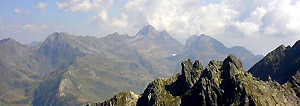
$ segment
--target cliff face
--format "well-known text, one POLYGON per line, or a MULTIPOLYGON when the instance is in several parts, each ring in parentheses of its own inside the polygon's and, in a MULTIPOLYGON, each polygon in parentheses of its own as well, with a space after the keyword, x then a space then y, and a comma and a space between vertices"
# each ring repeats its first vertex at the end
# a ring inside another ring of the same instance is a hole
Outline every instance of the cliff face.
POLYGON ((284 46, 282 45, 278 47, 253 66, 249 71, 251 73, 256 77, 261 79, 262 80, 270 80, 268 79, 274 80, 282 84, 288 88, 292 88, 296 92, 298 97, 300 97, 300 41, 297 41, 292 47, 290 46, 284 46))
POLYGON ((265 81, 268 80, 269 77, 274 80, 282 84, 287 82, 293 76, 297 74, 300 70, 300 41, 297 41, 292 47, 290 46, 284 46, 282 45, 278 47, 274 50, 268 54, 261 60, 252 67, 249 71, 251 73, 256 77, 260 78, 260 79, 265 81))
MULTIPOLYGON (((244 71, 242 64, 234 55, 230 55, 223 61, 210 61, 206 68, 202 68, 202 66, 197 60, 193 64, 190 60, 182 62, 182 72, 176 75, 166 79, 162 78, 157 79, 148 85, 141 97, 138 99, 137 104, 139 106, 149 106, 154 105, 173 106, 180 105, 184 106, 203 105, 264 105, 299 105, 299 99, 293 89, 285 85, 281 85, 277 82, 269 81, 265 82, 257 79, 250 74, 244 71)), ((110 106, 121 105, 124 103, 114 101, 125 101, 120 99, 110 99, 109 101, 116 104, 103 104, 108 101, 101 103, 101 105, 110 106)))

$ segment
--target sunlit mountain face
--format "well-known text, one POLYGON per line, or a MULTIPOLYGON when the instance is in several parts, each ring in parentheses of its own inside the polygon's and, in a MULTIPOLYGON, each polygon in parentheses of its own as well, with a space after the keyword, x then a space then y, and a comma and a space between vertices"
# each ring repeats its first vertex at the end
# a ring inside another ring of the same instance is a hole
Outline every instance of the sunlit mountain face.
POLYGON ((41 0, 0 0, 0 106, 80 106, 84 105, 101 106, 129 106, 161 105, 165 106, 224 105, 273 105, 296 106, 300 105, 299 70, 300 6, 300 0, 236 1, 230 0, 101 0, 53 0, 49 1, 41 0))

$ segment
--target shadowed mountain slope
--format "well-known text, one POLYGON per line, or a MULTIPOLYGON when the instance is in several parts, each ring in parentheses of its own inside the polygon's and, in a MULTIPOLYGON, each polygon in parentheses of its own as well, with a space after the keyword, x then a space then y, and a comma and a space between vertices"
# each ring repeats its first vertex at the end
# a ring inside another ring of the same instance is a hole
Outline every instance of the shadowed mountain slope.
POLYGON ((254 75, 254 76, 266 81, 270 78, 269 77, 278 82, 282 84, 283 83, 287 82, 292 76, 296 75, 296 73, 300 71, 300 41, 298 41, 291 47, 292 46, 287 46, 287 47, 282 45, 276 48, 276 49, 269 53, 261 60, 252 67, 252 68, 248 71, 254 75))
POLYGON ((262 80, 274 80, 282 84, 294 89, 297 94, 298 97, 300 97, 300 41, 298 40, 292 47, 290 46, 285 46, 281 45, 271 52, 267 54, 264 58, 254 65, 249 71, 251 73, 256 77, 260 78, 262 80))

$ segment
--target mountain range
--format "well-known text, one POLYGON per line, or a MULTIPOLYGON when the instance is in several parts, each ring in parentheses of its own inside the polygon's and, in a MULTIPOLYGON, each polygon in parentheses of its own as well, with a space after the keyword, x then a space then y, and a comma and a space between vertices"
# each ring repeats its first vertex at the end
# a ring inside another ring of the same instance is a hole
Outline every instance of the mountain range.
POLYGON ((184 61, 181 64, 182 68, 181 72, 168 78, 159 78, 150 83, 141 95, 130 92, 120 92, 112 98, 102 102, 98 103, 87 104, 87 106, 162 106, 197 106, 195 105, 213 106, 274 106, 278 105, 283 106, 299 106, 300 102, 300 73, 299 56, 300 46, 300 39, 292 47, 288 46, 286 47, 282 45, 277 48, 266 56, 252 67, 248 72, 244 70, 242 62, 231 54, 222 61, 218 61, 214 60, 210 61, 205 69, 197 59, 194 63, 190 60, 184 61))
MULTIPOLYGON (((22 106, 27 105, 39 106, 44 105, 79 105, 104 100, 112 96, 116 93, 122 91, 133 91, 137 93, 142 93, 148 83, 157 78, 164 78, 179 72, 180 68, 180 62, 189 58, 193 60, 200 59, 199 63, 207 63, 211 60, 219 60, 224 58, 229 54, 233 54, 241 59, 247 70, 264 56, 255 55, 245 48, 240 46, 231 47, 231 48, 226 47, 219 41, 206 35, 192 36, 186 41, 186 45, 182 44, 175 39, 166 31, 158 31, 149 24, 140 30, 136 35, 132 36, 125 34, 113 33, 101 38, 85 36, 76 36, 63 32, 50 34, 43 42, 29 45, 24 45, 10 38, 0 40, 0 88, 0 105, 22 106)), ((124 93, 131 95, 132 93, 124 93)))

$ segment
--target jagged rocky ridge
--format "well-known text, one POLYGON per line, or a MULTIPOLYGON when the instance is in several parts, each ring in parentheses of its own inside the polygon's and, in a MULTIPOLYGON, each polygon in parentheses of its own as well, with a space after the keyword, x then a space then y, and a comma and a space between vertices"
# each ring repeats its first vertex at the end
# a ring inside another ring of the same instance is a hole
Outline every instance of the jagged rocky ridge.
POLYGON ((249 71, 251 73, 256 77, 260 78, 260 79, 265 81, 269 79, 269 77, 278 82, 282 84, 287 82, 293 76, 297 74, 300 70, 300 41, 299 39, 292 47, 290 46, 286 46, 282 45, 276 48, 276 49, 269 53, 261 60, 252 67, 249 71))
POLYGON ((191 60, 181 62, 182 68, 182 72, 176 75, 169 78, 160 78, 155 80, 149 84, 142 95, 133 99, 126 99, 122 98, 126 93, 117 95, 112 99, 102 102, 103 103, 92 104, 90 105, 103 106, 123 106, 125 102, 127 106, 137 105, 140 106, 149 106, 154 105, 171 106, 182 105, 180 106, 209 105, 215 106, 222 105, 242 105, 246 106, 251 105, 259 105, 264 106, 268 105, 272 106, 276 105, 293 106, 299 106, 299 99, 293 89, 273 81, 266 81, 266 82, 259 80, 244 70, 241 62, 233 55, 229 55, 224 61, 210 61, 207 67, 203 68, 199 61, 192 62, 191 60))
POLYGON ((292 47, 290 46, 286 46, 282 45, 278 47, 274 50, 268 54, 261 60, 252 67, 249 71, 251 73, 256 77, 261 79, 265 81, 270 80, 274 80, 287 87, 290 88, 294 89, 297 94, 298 97, 300 97, 300 40, 298 40, 292 47))

